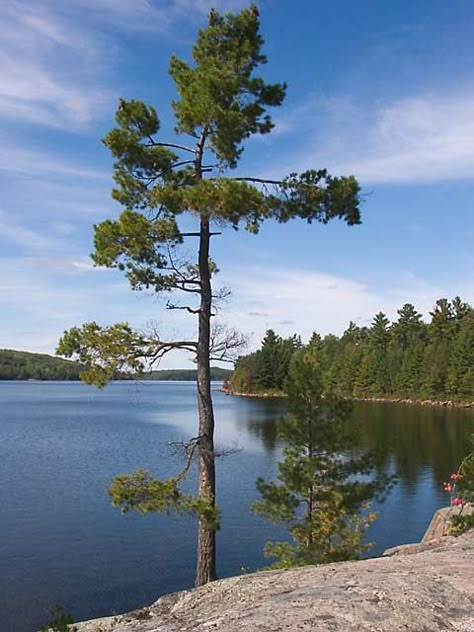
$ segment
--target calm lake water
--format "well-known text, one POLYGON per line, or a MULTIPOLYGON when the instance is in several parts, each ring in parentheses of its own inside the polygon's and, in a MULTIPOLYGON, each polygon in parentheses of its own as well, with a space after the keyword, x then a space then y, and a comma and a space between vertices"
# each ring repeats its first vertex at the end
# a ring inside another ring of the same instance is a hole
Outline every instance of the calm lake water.
MULTIPOLYGON (((180 468, 180 459, 170 453, 168 443, 196 435, 195 387, 194 383, 115 383, 101 392, 80 383, 0 382, 0 618, 4 632, 32 632, 48 620, 48 608, 59 603, 78 620, 134 609, 154 601, 159 595, 193 586, 195 562, 195 524, 191 518, 123 515, 111 505, 104 491, 114 474, 128 472, 140 467, 150 468, 160 477, 180 468)), ((364 426, 364 443, 387 449, 385 469, 400 472, 399 481, 386 502, 377 508, 380 517, 370 530, 370 540, 376 541, 375 554, 392 545, 420 540, 435 510, 448 501, 440 486, 468 450, 468 438, 474 431, 474 411, 412 407, 402 405, 358 404, 353 415, 364 426)), ((250 513, 249 506, 256 497, 255 478, 273 478, 281 451, 275 432, 275 421, 283 411, 281 402, 274 400, 249 400, 227 396, 214 389, 218 446, 239 448, 239 452, 218 461, 218 492, 222 515, 222 529, 218 536, 219 575, 223 577, 263 567, 267 562, 261 553, 266 540, 284 535, 279 529, 250 513)))

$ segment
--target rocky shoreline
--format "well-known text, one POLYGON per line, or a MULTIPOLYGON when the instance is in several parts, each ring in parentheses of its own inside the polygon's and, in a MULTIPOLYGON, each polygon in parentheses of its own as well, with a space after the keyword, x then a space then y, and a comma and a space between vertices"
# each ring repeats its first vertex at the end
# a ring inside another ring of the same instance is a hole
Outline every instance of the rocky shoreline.
MULTIPOLYGON (((418 400, 406 398, 397 398, 371 397, 363 398, 352 398, 356 401, 379 403, 396 403, 429 407, 460 408, 467 409, 474 408, 474 402, 458 402, 450 400, 418 400)), ((265 392, 254 393, 250 392, 237 392, 229 388, 221 387, 220 391, 227 395, 249 398, 264 399, 281 399, 286 398, 286 394, 282 392, 281 393, 265 392)))
POLYGON ((295 630, 303 632, 437 632, 447 631, 474 632, 474 530, 458 537, 447 536, 431 539, 430 534, 437 535, 453 511, 449 508, 437 511, 422 543, 392 548, 378 558, 277 571, 265 571, 216 581, 199 588, 163 596, 150 606, 127 614, 78 623, 79 632, 276 632, 295 630))

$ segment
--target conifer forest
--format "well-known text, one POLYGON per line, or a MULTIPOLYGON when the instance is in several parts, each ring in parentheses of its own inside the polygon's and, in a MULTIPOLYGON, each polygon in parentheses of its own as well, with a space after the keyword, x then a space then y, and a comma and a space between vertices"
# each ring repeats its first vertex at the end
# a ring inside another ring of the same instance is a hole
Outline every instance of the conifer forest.
MULTIPOLYGON (((382 311, 376 314, 369 326, 361 326, 351 322, 341 336, 313 334, 307 346, 317 354, 327 388, 342 397, 429 400, 449 400, 459 402, 471 402, 474 398, 474 308, 457 297, 450 301, 445 298, 437 300, 427 323, 412 304, 406 303, 398 312, 398 318, 392 323, 382 311)), ((304 347, 298 335, 283 339, 272 330, 268 330, 259 350, 238 359, 228 387, 233 391, 247 393, 282 393, 293 353, 304 347)))

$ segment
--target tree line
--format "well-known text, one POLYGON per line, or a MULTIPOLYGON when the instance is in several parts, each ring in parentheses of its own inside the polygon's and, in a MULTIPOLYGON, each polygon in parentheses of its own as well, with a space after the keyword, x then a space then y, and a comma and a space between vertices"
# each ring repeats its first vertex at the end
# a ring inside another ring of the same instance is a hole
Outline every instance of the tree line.
POLYGON ((14 350, 1 349, 0 352, 0 380, 26 380, 30 379, 41 380, 79 380, 80 376, 81 366, 75 362, 53 357, 46 354, 39 354, 14 350))
MULTIPOLYGON (((0 380, 15 380, 68 381, 79 380, 83 366, 76 362, 42 354, 13 350, 0 349, 0 380)), ((115 379, 132 379, 156 381, 197 381, 197 369, 162 369, 134 375, 126 374, 117 374, 115 379)), ((232 371, 218 367, 210 367, 210 376, 212 381, 221 381, 227 379, 232 371)))
MULTIPOLYGON (((427 323, 412 304, 408 303, 398 310, 398 319, 391 323, 383 312, 377 313, 369 326, 358 326, 352 321, 340 337, 330 334, 324 337, 315 332, 306 346, 317 353, 327 387, 341 397, 370 398, 392 398, 467 401, 474 400, 474 308, 456 296, 452 301, 445 298, 438 299, 427 323)), ((268 330, 259 350, 238 359, 228 385, 234 392, 282 392, 293 352, 304 347, 299 337, 282 338, 272 330, 268 330)))

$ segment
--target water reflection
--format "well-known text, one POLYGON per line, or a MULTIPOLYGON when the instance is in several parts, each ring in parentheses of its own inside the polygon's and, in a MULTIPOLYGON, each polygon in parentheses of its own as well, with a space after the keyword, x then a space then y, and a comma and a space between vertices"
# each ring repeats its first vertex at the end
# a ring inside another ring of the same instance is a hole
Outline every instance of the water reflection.
MULTIPOLYGON (((452 409, 395 404, 367 403, 357 402, 355 406, 351 423, 356 424, 360 431, 358 441, 353 449, 366 448, 381 451, 384 471, 398 471, 400 483, 408 488, 415 488, 421 476, 425 481, 428 468, 435 486, 443 481, 451 472, 456 470, 463 457, 469 452, 471 436, 474 432, 474 411, 467 409, 452 409)), ((247 431, 259 439, 266 450, 273 453, 279 445, 276 420, 284 413, 284 401, 259 400, 246 408, 246 414, 240 416, 239 422, 245 424, 247 431)))
MULTIPOLYGON (((149 603, 161 594, 192 586, 194 580, 195 524, 191 519, 163 516, 122 516, 110 503, 104 491, 114 475, 141 467, 152 469, 157 476, 167 476, 181 465, 169 451, 169 443, 188 438, 196 433, 196 391, 194 383, 113 384, 101 392, 79 383, 23 383, 0 383, 0 505, 3 509, 0 524, 0 567, 9 571, 0 575, 0 609, 3 629, 24 632, 40 628, 52 603, 61 603, 78 620, 130 610, 149 603)), ((356 404, 353 421, 362 427, 359 447, 387 449, 382 468, 400 471, 400 480, 384 504, 377 507, 379 518, 370 530, 369 539, 377 543, 373 555, 392 545, 420 540, 435 510, 448 501, 440 486, 468 449, 468 438, 474 431, 474 410, 452 410, 376 404, 356 404)), ((243 566, 253 569, 264 567, 263 547, 266 540, 285 538, 285 532, 252 514, 249 507, 256 497, 255 478, 274 479, 282 448, 276 433, 276 420, 284 413, 284 400, 260 400, 231 397, 215 390, 217 444, 225 448, 237 446, 243 449, 228 458, 217 460, 218 502, 222 510, 222 529, 218 535, 219 576, 238 574, 243 566)))

